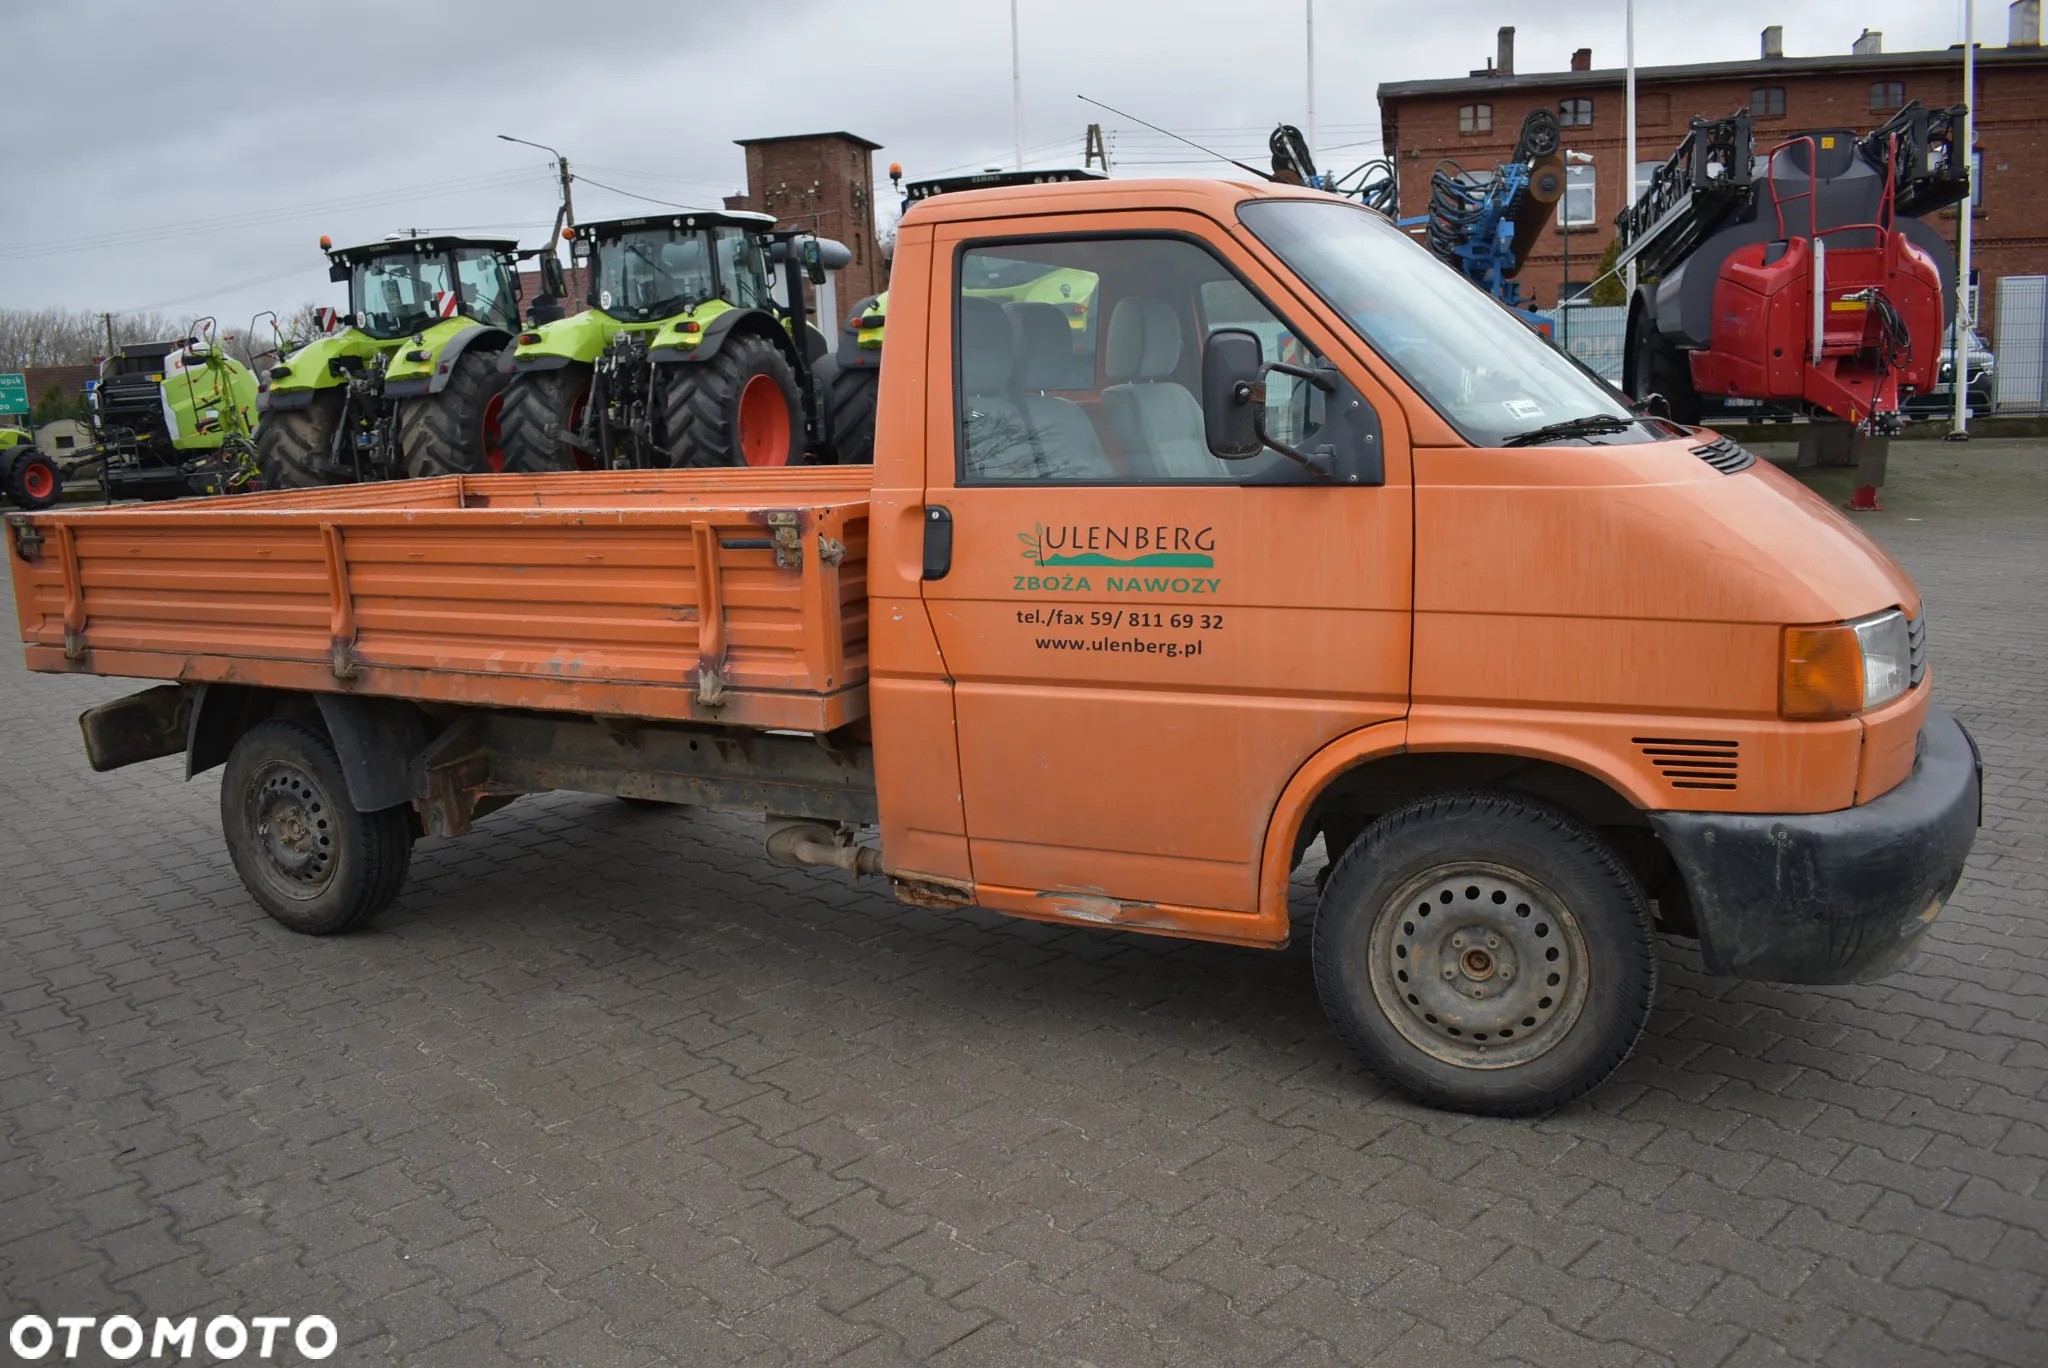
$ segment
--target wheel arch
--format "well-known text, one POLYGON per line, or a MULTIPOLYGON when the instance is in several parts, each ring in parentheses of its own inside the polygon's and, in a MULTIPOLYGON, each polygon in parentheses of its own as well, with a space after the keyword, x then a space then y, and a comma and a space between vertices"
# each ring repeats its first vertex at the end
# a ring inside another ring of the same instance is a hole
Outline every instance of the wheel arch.
POLYGON ((708 361, 719 353, 728 340, 738 336, 756 336, 775 345, 794 370, 802 363, 796 354, 794 342, 768 310, 757 308, 732 308, 721 313, 706 326, 698 344, 686 350, 679 348, 664 348, 652 358, 659 362, 674 364, 693 364, 708 361))
POLYGON ((494 347, 501 353, 513 345, 514 335, 506 330, 490 325, 476 324, 457 333, 444 345, 436 359, 435 372, 428 384, 426 394, 437 394, 445 390, 452 377, 455 363, 470 349, 480 346, 494 347))
POLYGON ((1524 737, 1474 736, 1454 744, 1417 741, 1406 719, 1361 728, 1329 743, 1299 767, 1283 791, 1269 821, 1260 869, 1259 921, 1285 937, 1289 878, 1310 842, 1326 831, 1344 844, 1376 816, 1434 792, 1492 787, 1543 799, 1607 835, 1648 887, 1655 888, 1668 864, 1647 819, 1643 802, 1616 776, 1604 772, 1586 756, 1524 737))
POLYGON ((360 811, 372 812, 412 801, 411 763, 433 738, 433 724, 417 706, 405 700, 295 691, 237 684, 201 683, 192 706, 186 749, 186 779, 224 763, 238 740, 258 723, 275 717, 296 720, 320 727, 332 741, 341 760, 352 804, 360 811))

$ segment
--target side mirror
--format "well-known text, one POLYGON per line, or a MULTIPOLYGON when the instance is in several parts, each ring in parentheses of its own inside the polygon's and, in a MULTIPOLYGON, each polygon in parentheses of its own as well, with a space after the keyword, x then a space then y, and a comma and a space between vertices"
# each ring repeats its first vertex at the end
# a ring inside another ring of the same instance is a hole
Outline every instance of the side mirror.
POLYGON ((808 280, 815 285, 822 285, 826 279, 826 270, 818 240, 814 237, 802 239, 799 248, 799 261, 808 280))
POLYGON ((340 261, 331 261, 329 276, 331 282, 340 283, 347 283, 350 278, 350 269, 347 263, 340 261))
POLYGON ((1206 444, 1213 455, 1223 459, 1241 459, 1258 454, 1264 447, 1258 424, 1264 396, 1258 394, 1264 355, 1257 335, 1245 329, 1220 329, 1207 336, 1203 358, 1203 408, 1206 444))
POLYGON ((549 251, 543 254, 538 261, 542 295, 558 298, 566 297, 568 290, 560 262, 553 252, 549 251))

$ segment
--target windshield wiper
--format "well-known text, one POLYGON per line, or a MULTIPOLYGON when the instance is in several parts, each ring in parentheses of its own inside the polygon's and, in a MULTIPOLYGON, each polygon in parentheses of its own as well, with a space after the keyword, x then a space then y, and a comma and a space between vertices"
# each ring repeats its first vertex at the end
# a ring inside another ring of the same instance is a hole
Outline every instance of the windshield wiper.
POLYGON ((1638 420, 1614 415, 1590 415, 1560 421, 1507 437, 1501 444, 1504 448, 1538 444, 1573 437, 1625 432, 1635 425, 1638 420))

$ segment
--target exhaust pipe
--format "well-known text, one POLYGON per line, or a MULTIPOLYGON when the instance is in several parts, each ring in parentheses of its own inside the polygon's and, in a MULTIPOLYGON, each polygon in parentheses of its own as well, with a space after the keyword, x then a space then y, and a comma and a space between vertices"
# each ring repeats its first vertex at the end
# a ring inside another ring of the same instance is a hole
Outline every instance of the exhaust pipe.
POLYGON ((765 820, 764 847, 769 858, 779 863, 797 867, 832 867, 841 869, 857 877, 883 873, 882 854, 877 848, 854 843, 852 828, 829 826, 813 819, 768 814, 765 820))

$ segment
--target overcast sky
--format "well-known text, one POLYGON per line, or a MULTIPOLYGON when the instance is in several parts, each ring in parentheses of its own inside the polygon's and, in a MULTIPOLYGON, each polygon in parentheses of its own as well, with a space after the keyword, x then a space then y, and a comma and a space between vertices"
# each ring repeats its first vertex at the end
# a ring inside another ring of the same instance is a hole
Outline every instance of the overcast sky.
MULTIPOLYGON (((909 178, 1009 164, 1011 144, 1009 0, 526 0, 152 5, 91 0, 36 4, 0 4, 5 192, 0 194, 0 305, 216 314, 233 331, 257 309, 343 301, 316 247, 320 233, 351 243, 415 225, 544 237, 557 199, 547 154, 496 140, 501 132, 560 147, 580 174, 575 205, 583 220, 623 214, 654 200, 708 206, 745 187, 739 138, 846 128, 883 144, 875 168, 900 160, 909 178)), ((1078 166, 1087 122, 1111 128, 1118 175, 1206 174, 1222 168, 1075 98, 1083 93, 1259 165, 1271 125, 1305 120, 1304 0, 1019 0, 1027 165, 1078 166)), ((1317 129, 1326 164, 1379 154, 1378 83, 1462 75, 1492 55, 1496 26, 1516 24, 1519 71, 1562 70, 1575 47, 1592 47, 1596 67, 1621 64, 1622 0, 1537 5, 1491 0, 1316 0, 1317 129)), ((1843 54, 1865 26, 1883 30, 1888 51, 1945 47, 1961 37, 1960 0, 1722 0, 1710 6, 1638 0, 1637 54, 1640 65, 1754 57, 1763 25, 1783 24, 1787 55, 1843 54)), ((1978 5, 1979 41, 2004 42, 2004 5, 1978 5)))

